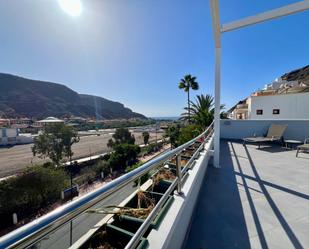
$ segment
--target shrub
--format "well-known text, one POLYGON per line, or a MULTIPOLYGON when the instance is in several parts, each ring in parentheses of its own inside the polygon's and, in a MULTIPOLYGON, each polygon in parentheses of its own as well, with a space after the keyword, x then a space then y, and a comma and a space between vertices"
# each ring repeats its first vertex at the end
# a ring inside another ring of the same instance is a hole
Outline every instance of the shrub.
POLYGON ((180 130, 178 141, 178 146, 183 144, 189 141, 194 138, 200 134, 200 126, 196 125, 189 125, 182 127, 180 130))
POLYGON ((94 169, 96 173, 97 174, 101 174, 99 173, 104 172, 104 174, 106 174, 110 173, 110 164, 107 162, 109 161, 101 160, 99 161, 95 164, 94 169))
POLYGON ((120 144, 115 146, 114 147, 114 151, 111 155, 108 161, 109 164, 112 169, 122 170, 124 169, 128 166, 133 164, 137 161, 137 157, 140 152, 140 147, 136 145, 128 144, 120 144))
POLYGON ((154 144, 149 144, 146 148, 146 152, 147 154, 151 154, 151 153, 155 152, 156 148, 156 145, 154 144))
POLYGON ((106 161, 109 160, 110 156, 110 155, 111 154, 107 153, 101 157, 101 159, 106 161))
POLYGON ((10 215, 15 212, 20 217, 34 213, 37 210, 55 201, 60 198, 60 192, 69 185, 68 177, 62 169, 50 167, 43 167, 40 165, 36 165, 28 168, 18 177, 10 178, 4 181, 0 182, 0 213, 1 217, 5 215, 10 215))
POLYGON ((87 183, 91 183, 95 178, 97 174, 96 173, 95 169, 94 169, 90 167, 84 167, 80 172, 80 176, 77 177, 74 181, 76 184, 81 185, 87 182, 87 183))

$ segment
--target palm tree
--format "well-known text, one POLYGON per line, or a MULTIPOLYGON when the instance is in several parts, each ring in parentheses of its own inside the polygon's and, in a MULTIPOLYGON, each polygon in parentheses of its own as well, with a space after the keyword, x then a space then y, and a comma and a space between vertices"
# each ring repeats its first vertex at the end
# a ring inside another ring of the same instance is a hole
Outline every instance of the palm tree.
MULTIPOLYGON (((191 117, 194 123, 200 126, 202 130, 203 130, 210 125, 214 118, 214 114, 215 110, 214 105, 214 98, 210 95, 205 95, 201 94, 203 95, 197 95, 196 99, 196 103, 190 101, 191 106, 189 110, 192 115, 192 117, 188 116, 188 107, 183 108, 187 111, 181 115, 183 120, 187 120, 191 117)), ((221 105, 220 109, 224 109, 224 105, 221 105)))
POLYGON ((188 105, 187 109, 188 113, 188 121, 190 124, 190 110, 191 112, 190 105, 190 89, 194 90, 198 90, 199 89, 199 85, 197 81, 196 82, 196 77, 192 77, 189 73, 189 75, 185 75, 183 79, 180 80, 179 85, 179 89, 184 89, 185 92, 187 92, 187 101, 188 105))

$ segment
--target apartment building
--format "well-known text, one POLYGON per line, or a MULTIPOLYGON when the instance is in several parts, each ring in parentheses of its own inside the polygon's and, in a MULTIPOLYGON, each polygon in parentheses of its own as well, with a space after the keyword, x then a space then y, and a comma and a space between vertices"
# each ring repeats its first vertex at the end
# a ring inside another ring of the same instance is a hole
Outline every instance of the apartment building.
POLYGON ((239 102, 229 110, 229 118, 232 119, 309 119, 309 81, 288 81, 281 77, 273 82, 265 86, 264 89, 257 91, 247 98, 239 102))

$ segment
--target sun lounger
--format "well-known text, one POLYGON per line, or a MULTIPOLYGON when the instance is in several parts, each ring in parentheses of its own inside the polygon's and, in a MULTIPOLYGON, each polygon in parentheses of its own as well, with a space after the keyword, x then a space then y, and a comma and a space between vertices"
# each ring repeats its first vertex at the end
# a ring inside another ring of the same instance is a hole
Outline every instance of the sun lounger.
POLYGON ((297 157, 298 157, 299 152, 302 151, 309 151, 309 138, 305 139, 305 140, 303 145, 301 145, 297 146, 296 158, 297 157))
POLYGON ((283 135, 287 127, 287 125, 279 125, 273 124, 269 127, 266 137, 251 137, 243 138, 243 143, 245 146, 246 142, 253 143, 258 143, 258 147, 260 150, 260 147, 261 143, 278 141, 282 141, 283 135))

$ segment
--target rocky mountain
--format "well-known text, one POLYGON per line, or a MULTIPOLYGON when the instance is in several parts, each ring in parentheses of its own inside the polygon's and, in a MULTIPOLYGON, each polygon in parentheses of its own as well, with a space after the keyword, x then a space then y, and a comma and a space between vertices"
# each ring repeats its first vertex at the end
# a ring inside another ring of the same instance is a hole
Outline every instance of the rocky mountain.
POLYGON ((285 80, 290 81, 298 80, 300 82, 309 86, 309 65, 306 66, 292 71, 281 76, 281 78, 285 80))
POLYGON ((11 117, 23 117, 44 118, 48 116, 62 117, 67 115, 71 115, 83 117, 95 117, 101 119, 132 118, 146 118, 146 117, 127 108, 123 104, 100 97, 90 95, 80 94, 63 85, 55 83, 28 79, 8 74, 0 73, 0 116, 11 117))

